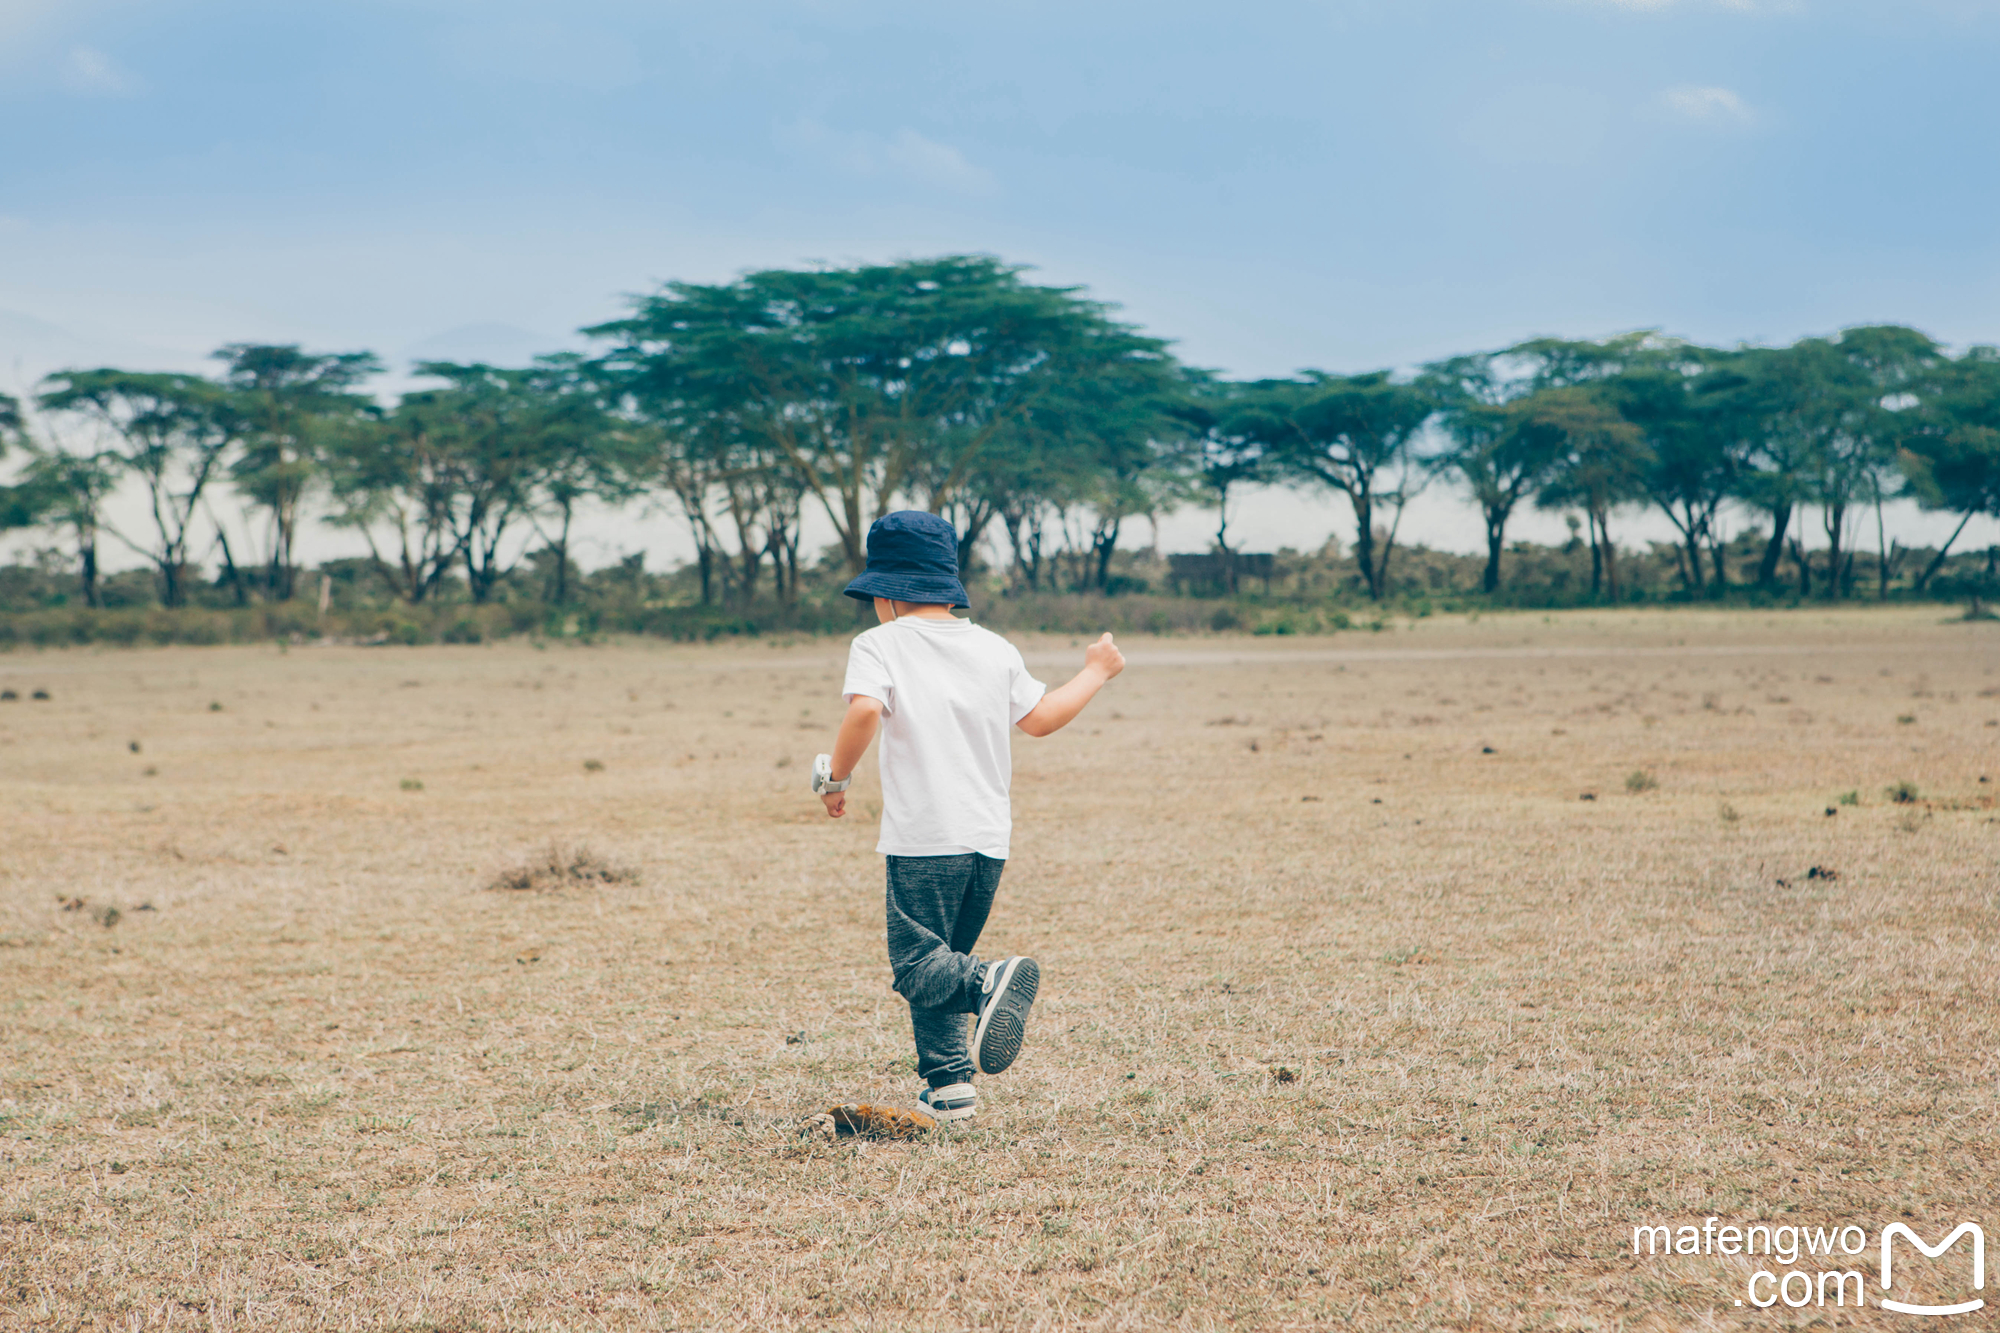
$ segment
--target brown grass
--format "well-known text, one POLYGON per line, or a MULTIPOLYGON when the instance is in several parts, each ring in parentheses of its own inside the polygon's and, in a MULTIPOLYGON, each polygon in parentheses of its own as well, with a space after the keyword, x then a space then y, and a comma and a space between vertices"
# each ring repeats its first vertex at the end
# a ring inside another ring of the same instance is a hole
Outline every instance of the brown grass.
MULTIPOLYGON (((914 1105, 908 1031, 884 961, 868 765, 847 823, 829 824, 798 778, 837 718, 840 645, 85 650, 0 658, 0 680, 54 698, 0 709, 0 1328, 1634 1328, 1880 1326, 1878 1310, 1741 1311, 1743 1260, 1631 1257, 1634 1222, 1909 1220, 1930 1238, 1959 1216, 1994 1227, 1996 965, 1996 627, 1919 612, 1687 613, 1445 619, 1335 639, 1134 642, 1129 674, 1062 736, 1017 743, 1016 847, 985 944, 1041 960, 1043 992, 1021 1062, 983 1085, 980 1120, 903 1143, 801 1135, 801 1120, 834 1104, 914 1105), (484 891, 500 867, 583 841, 641 877, 553 893, 484 891)), ((1028 645, 1045 677, 1067 672, 1081 647, 1061 639, 1028 645)))

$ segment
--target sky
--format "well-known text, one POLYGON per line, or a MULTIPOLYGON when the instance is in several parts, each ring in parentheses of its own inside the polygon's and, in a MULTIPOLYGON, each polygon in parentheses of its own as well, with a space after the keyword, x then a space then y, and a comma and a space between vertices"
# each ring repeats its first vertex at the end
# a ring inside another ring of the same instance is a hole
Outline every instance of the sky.
MULTIPOLYGON (((1243 376, 1401 367, 1544 333, 1588 337, 1647 327, 1714 344, 1777 342, 1866 322, 1907 322, 1956 347, 2000 337, 2000 0, 1279 0, 1235 5, 1022 0, 942 6, 848 0, 528 4, 513 0, 0 0, 0 390, 20 392, 42 373, 84 363, 195 369, 224 341, 295 341, 315 350, 373 349, 400 366, 423 356, 525 361, 668 279, 719 280, 750 268, 978 251, 1035 266, 1037 280, 1084 286, 1196 364, 1243 376)), ((1244 513, 1272 545, 1315 546, 1349 519, 1327 497, 1262 495, 1244 513)), ((687 549, 671 519, 599 515, 583 546, 599 560, 642 548, 656 567, 687 549)), ((1440 488, 1419 503, 1405 534, 1460 550, 1479 540, 1463 506, 1440 488)), ((1164 525, 1169 549, 1202 549, 1213 519, 1192 511, 1164 525)), ((1907 510, 1894 516, 1906 541, 1934 534, 1937 522, 1907 510)), ((1633 514, 1619 537, 1665 535, 1659 520, 1633 514)), ((1558 517, 1528 515, 1521 535, 1561 536, 1558 517)), ((321 532, 303 554, 346 553, 321 532)))

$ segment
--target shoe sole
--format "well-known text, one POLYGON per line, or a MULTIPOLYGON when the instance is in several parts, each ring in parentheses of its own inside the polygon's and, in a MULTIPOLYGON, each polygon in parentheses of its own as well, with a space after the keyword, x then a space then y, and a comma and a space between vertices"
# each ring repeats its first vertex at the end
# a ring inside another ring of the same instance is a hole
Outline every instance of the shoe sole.
POLYGON ((977 1113, 976 1105, 970 1105, 957 1108, 924 1104, 928 1112, 936 1119, 943 1122, 958 1122, 973 1119, 977 1113))
POLYGON ((995 1074, 1005 1071, 1017 1058, 1025 1038, 1026 1021, 1038 989, 1039 969, 1034 959, 1013 958, 1002 964, 1005 970, 996 983, 997 994, 982 1015, 975 1034, 976 1068, 982 1074, 995 1074))

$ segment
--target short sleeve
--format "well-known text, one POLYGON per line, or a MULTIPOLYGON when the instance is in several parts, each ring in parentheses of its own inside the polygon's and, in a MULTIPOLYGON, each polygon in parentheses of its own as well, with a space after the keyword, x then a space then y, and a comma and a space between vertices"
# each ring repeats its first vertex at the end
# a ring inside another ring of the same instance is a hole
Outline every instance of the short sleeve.
POLYGON ((1018 650, 1009 645, 1011 657, 1009 679, 1009 725, 1017 724, 1038 705, 1048 688, 1029 673, 1018 650))
POLYGON ((878 643, 871 641, 870 635, 863 633, 852 642, 843 689, 843 701, 851 703, 857 695, 875 699, 883 705, 885 713, 894 713, 893 684, 886 659, 878 643))

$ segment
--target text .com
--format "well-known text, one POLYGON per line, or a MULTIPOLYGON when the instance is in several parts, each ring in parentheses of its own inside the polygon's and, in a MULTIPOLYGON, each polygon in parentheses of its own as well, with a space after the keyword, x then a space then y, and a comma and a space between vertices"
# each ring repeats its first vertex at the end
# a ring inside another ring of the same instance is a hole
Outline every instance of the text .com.
POLYGON ((1933 1244, 1906 1223, 1893 1223, 1878 1230, 1852 1222, 1829 1226, 1759 1223, 1727 1223, 1715 1215, 1694 1223, 1650 1223, 1632 1227, 1631 1254, 1636 1258, 1675 1256, 1746 1259, 1752 1266, 1737 1306, 1867 1306, 1871 1276, 1877 1288, 1875 1303, 1882 1309, 1909 1314, 1943 1316, 1971 1313, 1984 1307, 1984 1299, 1965 1294, 1984 1288, 1984 1232, 1975 1222, 1959 1222, 1933 1244), (1957 1253, 1970 1260, 1969 1266, 1912 1273, 1907 1257, 1901 1261, 1903 1288, 1896 1287, 1899 1246, 1930 1259, 1942 1258, 1964 1239, 1971 1243, 1957 1253))

